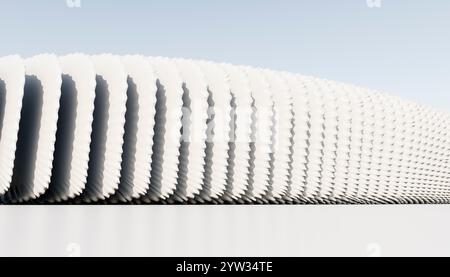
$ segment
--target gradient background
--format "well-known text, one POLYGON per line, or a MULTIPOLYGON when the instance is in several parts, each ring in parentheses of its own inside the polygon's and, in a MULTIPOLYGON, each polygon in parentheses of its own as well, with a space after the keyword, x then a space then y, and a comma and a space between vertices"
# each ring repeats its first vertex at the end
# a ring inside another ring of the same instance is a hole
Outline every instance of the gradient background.
POLYGON ((61 54, 79 51, 89 53, 111 52, 118 54, 138 53, 147 55, 203 59, 272 68, 357 84, 384 91, 450 112, 450 15, 450 1, 434 0, 381 0, 381 8, 369 8, 366 0, 290 0, 221 0, 158 0, 130 0, 126 1, 82 0, 79 8, 69 8, 66 0, 0 0, 0 55, 19 54, 26 56, 46 52, 61 54))
MULTIPOLYGON (((17 54, 28 56, 44 52, 63 54, 73 52, 126 54, 131 53, 203 59, 279 69, 347 82, 385 91, 446 111, 450 111, 450 15, 450 1, 384 0, 379 8, 369 8, 366 0, 256 1, 228 0, 130 1, 82 0, 80 8, 69 8, 65 0, 0 0, 0 55, 17 54)), ((0 255, 94 256, 99 255, 144 256, 210 256, 285 256, 290 255, 343 256, 450 255, 450 206, 152 206, 51 206, 0 207, 0 255)))

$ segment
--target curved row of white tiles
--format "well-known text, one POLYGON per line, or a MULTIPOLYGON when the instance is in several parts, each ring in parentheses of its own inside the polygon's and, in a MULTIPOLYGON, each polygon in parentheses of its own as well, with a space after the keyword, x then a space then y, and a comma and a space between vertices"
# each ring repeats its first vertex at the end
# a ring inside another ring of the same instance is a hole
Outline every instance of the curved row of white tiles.
POLYGON ((450 119, 448 115, 392 96, 347 84, 283 72, 202 61, 156 57, 72 54, 67 56, 41 55, 26 59, 14 56, 0 58, 0 198, 3 203, 109 203, 149 203, 153 202, 174 203, 407 203, 448 203, 450 198, 450 119))

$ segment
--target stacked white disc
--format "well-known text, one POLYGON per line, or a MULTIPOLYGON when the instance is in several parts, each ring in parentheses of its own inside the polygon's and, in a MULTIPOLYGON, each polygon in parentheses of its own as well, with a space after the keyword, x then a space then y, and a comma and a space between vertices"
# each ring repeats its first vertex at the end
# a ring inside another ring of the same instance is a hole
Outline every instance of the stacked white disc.
POLYGON ((283 203, 328 204, 450 203, 450 116, 380 92, 323 79, 270 70, 201 61, 157 57, 71 54, 66 56, 42 55, 26 59, 14 56, 0 58, 0 199, 3 204, 30 203, 283 203))

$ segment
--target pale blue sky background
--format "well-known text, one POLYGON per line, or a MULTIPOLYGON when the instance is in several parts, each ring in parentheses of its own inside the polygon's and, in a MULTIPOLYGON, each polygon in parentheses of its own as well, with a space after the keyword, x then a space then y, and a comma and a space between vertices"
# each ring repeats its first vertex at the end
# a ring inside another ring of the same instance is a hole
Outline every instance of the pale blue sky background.
POLYGON ((81 8, 69 8, 64 0, 0 0, 0 55, 15 54, 26 56, 44 52, 53 52, 59 54, 80 51, 88 53, 111 52, 119 54, 134 53, 175 57, 197 58, 266 67, 285 70, 352 83, 382 90, 450 112, 450 0, 383 0, 380 8, 369 8, 365 0, 291 0, 246 0, 177 0, 152 1, 146 0, 81 0, 81 8))

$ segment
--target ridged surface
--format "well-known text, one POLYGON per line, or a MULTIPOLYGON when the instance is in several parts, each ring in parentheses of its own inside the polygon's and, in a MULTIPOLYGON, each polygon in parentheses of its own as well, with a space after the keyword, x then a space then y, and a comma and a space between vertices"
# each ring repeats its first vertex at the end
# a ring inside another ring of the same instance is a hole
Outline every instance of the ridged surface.
POLYGON ((72 160, 70 166, 70 176, 68 180, 69 191, 67 197, 72 198, 81 194, 85 187, 87 175, 90 147, 94 107, 96 78, 96 72, 93 64, 89 57, 81 54, 75 54, 66 56, 60 58, 60 63, 63 75, 67 75, 72 80, 76 90, 76 109, 75 122, 72 146, 72 160))
MULTIPOLYGON (((35 162, 35 167, 31 184, 27 184, 33 187, 32 194, 23 195, 22 199, 26 200, 35 198, 40 196, 48 189, 51 176, 52 165, 54 148, 59 106, 59 100, 61 93, 61 71, 57 57, 53 55, 41 55, 25 60, 26 75, 39 79, 42 88, 43 96, 41 123, 39 128, 35 162)), ((19 171, 17 174, 21 174, 19 171)))
POLYGON ((178 68, 183 84, 184 93, 183 100, 185 101, 183 107, 183 131, 181 141, 184 145, 186 153, 182 158, 186 164, 184 168, 185 172, 179 172, 179 184, 183 182, 183 197, 193 198, 201 192, 204 173, 207 130, 208 106, 208 97, 207 84, 203 73, 200 68, 194 61, 178 59, 175 62, 178 68))
POLYGON ((130 135, 135 137, 130 139, 135 139, 133 153, 129 154, 135 158, 130 158, 133 165, 127 165, 132 168, 126 174, 130 176, 125 176, 122 170, 122 177, 129 179, 121 181, 127 186, 131 187, 131 191, 130 196, 134 198, 138 198, 146 193, 149 189, 150 183, 153 148, 153 140, 155 120, 156 91, 157 93, 156 79, 153 68, 148 60, 142 56, 126 56, 121 59, 129 78, 128 82, 133 84, 136 95, 137 107, 136 129, 134 134, 130 135))
POLYGON ((232 109, 231 104, 232 98, 230 84, 224 70, 217 64, 204 61, 197 62, 205 77, 208 88, 209 98, 208 120, 206 141, 210 149, 208 149, 209 160, 205 161, 205 171, 204 182, 207 187, 205 189, 210 191, 206 195, 216 199, 225 192, 227 183, 228 163, 229 156, 228 151, 230 150, 229 143, 231 142, 230 133, 231 128, 230 126, 232 109))
POLYGON ((26 59, 15 56, 0 58, 0 201, 5 204, 26 203, 44 204, 49 203, 131 203, 135 204, 154 203, 241 203, 278 204, 282 203, 313 204, 429 204, 450 203, 450 115, 384 93, 338 82, 285 72, 201 61, 157 57, 71 54, 66 56, 41 55, 26 59))
POLYGON ((164 114, 160 120, 161 125, 157 125, 160 129, 155 129, 155 133, 158 133, 162 147, 160 155, 155 155, 155 159, 153 159, 152 176, 152 187, 157 197, 168 198, 175 192, 176 188, 178 174, 179 154, 181 135, 181 126, 183 98, 183 83, 176 64, 172 61, 166 58, 156 57, 158 58, 150 58, 150 62, 155 72, 156 77, 159 82, 158 93, 161 93, 160 103, 156 103, 164 110, 164 114))
POLYGON ((101 146, 103 151, 103 171, 94 182, 98 182, 101 189, 101 195, 94 197, 94 200, 107 198, 112 195, 118 190, 122 158, 124 129, 127 95, 126 96, 127 84, 127 75, 119 57, 106 54, 94 56, 92 58, 97 75, 97 79, 101 78, 105 82, 104 87, 99 89, 105 90, 104 92, 106 111, 106 130, 104 144, 101 146))
POLYGON ((7 56, 9 57, 0 58, 0 101, 4 103, 0 103, 0 189, 0 194, 2 194, 8 189, 13 173, 14 161, 20 117, 25 81, 25 69, 23 60, 17 56, 7 56))

